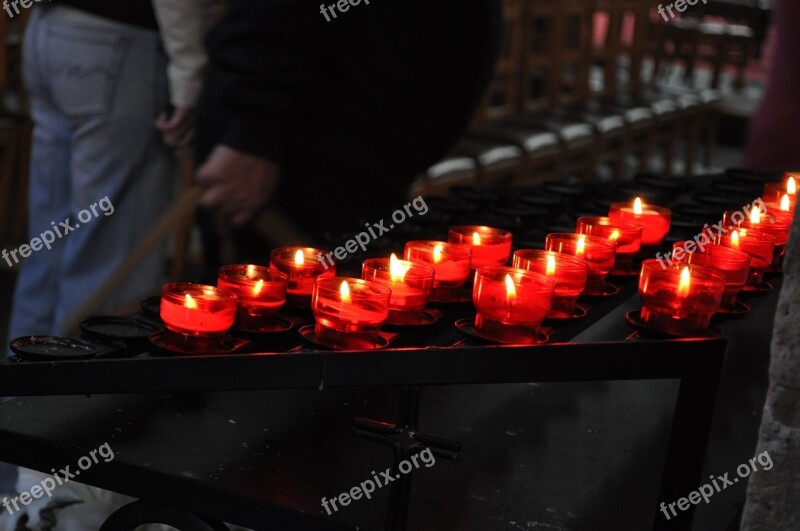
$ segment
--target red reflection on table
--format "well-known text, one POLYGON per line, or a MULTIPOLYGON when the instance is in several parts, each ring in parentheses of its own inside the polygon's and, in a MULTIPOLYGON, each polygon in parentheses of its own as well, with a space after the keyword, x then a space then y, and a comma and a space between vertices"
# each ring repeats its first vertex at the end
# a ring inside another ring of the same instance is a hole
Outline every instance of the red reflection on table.
POLYGON ((475 320, 475 329, 478 334, 489 339, 504 343, 535 344, 539 342, 537 335, 542 321, 550 311, 555 284, 553 280, 545 276, 519 269, 507 267, 490 266, 477 269, 473 293, 473 299, 477 312, 475 320))
POLYGON ((200 352, 213 350, 221 346, 224 335, 233 326, 236 314, 237 298, 234 293, 211 286, 187 283, 173 283, 163 286, 161 293, 160 316, 167 329, 167 340, 180 346, 194 349, 200 352))
POLYGON ((486 266, 507 264, 511 254, 512 234, 508 231, 485 226, 456 226, 450 228, 448 239, 450 243, 460 244, 469 246, 472 250, 471 265, 473 269, 486 266))
POLYGON ((270 261, 270 267, 287 275, 288 279, 286 304, 291 307, 302 308, 309 308, 311 295, 315 279, 320 276, 327 277, 334 277, 336 272, 335 265, 328 265, 325 251, 313 248, 287 247, 272 250, 270 261))
POLYGON ((587 279, 587 268, 585 260, 568 254, 553 251, 537 250, 516 250, 513 255, 513 267, 544 275, 554 280, 555 286, 551 306, 551 310, 547 317, 552 318, 569 318, 573 316, 577 298, 584 292, 587 279))
POLYGON ((633 257, 640 251, 642 240, 643 226, 639 223, 631 223, 607 217, 593 216, 577 218, 576 233, 600 237, 617 244, 614 267, 611 273, 630 274, 632 270, 633 257))
POLYGON ((741 228, 732 230, 726 234, 718 235, 715 240, 715 244, 733 248, 745 252, 751 256, 750 270, 746 286, 757 288, 762 284, 764 272, 772 263, 776 240, 774 236, 753 229, 741 228))
POLYGON ((666 332, 685 336, 700 333, 707 329, 712 315, 718 311, 725 286, 725 280, 722 275, 712 269, 699 266, 679 263, 664 267, 655 259, 643 260, 639 283, 639 293, 643 306, 641 312, 642 321, 648 326, 666 332))
POLYGON ((554 233, 546 235, 545 250, 569 254, 585 260, 587 267, 587 278, 584 295, 600 295, 605 293, 605 281, 614 264, 616 249, 616 244, 602 238, 574 233, 554 233))
POLYGON ((711 245, 692 252, 685 252, 687 241, 677 242, 673 245, 673 259, 677 262, 683 262, 710 268, 722 274, 725 279, 725 287, 721 304, 721 308, 727 311, 734 311, 736 302, 736 298, 746 284, 750 270, 751 256, 745 252, 729 247, 718 245, 711 245))
POLYGON ((316 322, 315 329, 316 341, 321 344, 339 349, 373 349, 377 346, 379 330, 389 314, 390 289, 379 284, 359 279, 321 276, 316 279, 312 293, 312 309, 316 322))
POLYGON ((266 325, 269 317, 277 313, 286 301, 287 283, 287 276, 281 272, 267 267, 250 264, 248 265, 233 265, 223 266, 220 270, 217 282, 217 287, 236 293, 238 297, 236 321, 236 327, 242 330, 257 330, 266 325))
POLYGON ((421 313, 427 303, 434 281, 435 272, 433 267, 399 259, 393 254, 390 259, 369 259, 363 262, 362 269, 362 278, 385 286, 391 290, 391 294, 389 306, 390 311, 388 321, 393 324, 419 324, 421 313))
POLYGON ((459 288, 465 283, 470 274, 472 250, 467 246, 438 241, 410 241, 405 244, 404 253, 405 260, 430 266, 435 270, 433 289, 459 288))
POLYGON ((671 221, 671 211, 667 208, 651 205, 644 204, 638 196, 632 203, 611 203, 608 217, 626 222, 641 224, 643 226, 642 239, 641 241, 642 245, 660 245, 664 238, 669 232, 671 221))

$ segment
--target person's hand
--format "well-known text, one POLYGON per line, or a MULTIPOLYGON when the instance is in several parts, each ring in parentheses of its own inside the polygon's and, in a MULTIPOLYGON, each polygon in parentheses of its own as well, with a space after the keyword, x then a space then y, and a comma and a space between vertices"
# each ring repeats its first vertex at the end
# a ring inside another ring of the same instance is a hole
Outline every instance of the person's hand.
POLYGON ((234 226, 241 226, 254 217, 270 200, 278 183, 279 177, 279 168, 273 162, 240 152, 221 144, 215 148, 206 162, 198 171, 196 179, 198 184, 205 189, 201 201, 202 205, 216 209, 226 216, 234 226))
POLYGON ((174 148, 180 154, 186 154, 190 151, 191 145, 194 139, 196 118, 196 113, 193 108, 185 107, 176 107, 171 117, 164 113, 160 114, 155 124, 157 129, 161 131, 163 140, 167 145, 174 148))

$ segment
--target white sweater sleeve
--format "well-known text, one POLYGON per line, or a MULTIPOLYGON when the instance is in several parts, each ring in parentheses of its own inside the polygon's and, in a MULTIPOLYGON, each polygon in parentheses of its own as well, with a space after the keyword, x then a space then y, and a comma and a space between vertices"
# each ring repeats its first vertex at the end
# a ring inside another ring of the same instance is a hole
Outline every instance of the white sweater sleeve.
POLYGON ((211 23, 211 13, 208 0, 152 0, 165 51, 169 59, 168 74, 172 104, 176 107, 192 107, 196 106, 202 86, 204 70, 207 63, 207 56, 202 42, 211 23))

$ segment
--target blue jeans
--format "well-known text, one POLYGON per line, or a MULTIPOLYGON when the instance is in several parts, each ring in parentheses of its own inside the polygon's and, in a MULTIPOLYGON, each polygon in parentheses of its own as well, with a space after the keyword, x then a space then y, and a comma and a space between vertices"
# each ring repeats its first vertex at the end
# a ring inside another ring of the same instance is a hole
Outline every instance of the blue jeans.
MULTIPOLYGON (((141 241, 167 207, 175 187, 175 161, 154 126, 158 114, 168 106, 166 63, 158 33, 97 17, 69 7, 59 6, 34 10, 26 32, 24 47, 24 72, 30 98, 34 123, 29 194, 29 236, 31 240, 67 219, 78 228, 55 241, 50 250, 42 249, 25 259, 16 286, 9 335, 10 339, 25 335, 62 335, 62 325, 91 293, 101 285, 141 241), (79 213, 106 197, 113 205, 113 215, 100 214, 84 224, 78 221, 79 213)), ((163 248, 149 256, 105 302, 96 315, 132 303, 158 290, 164 279, 166 252, 163 248)))

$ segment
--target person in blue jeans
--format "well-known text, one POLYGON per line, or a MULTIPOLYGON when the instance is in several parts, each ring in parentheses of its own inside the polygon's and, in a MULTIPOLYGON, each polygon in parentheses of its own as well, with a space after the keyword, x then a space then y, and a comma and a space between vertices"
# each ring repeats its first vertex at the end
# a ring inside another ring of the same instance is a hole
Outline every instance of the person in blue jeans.
MULTIPOLYGON (((24 71, 34 123, 29 192, 29 240, 67 219, 74 230, 55 240, 51 248, 34 252, 23 262, 16 285, 8 338, 30 335, 63 335, 62 325, 82 303, 122 263, 168 207, 175 188, 174 158, 154 123, 169 104, 167 65, 151 4, 138 0, 99 2, 95 0, 66 0, 34 8, 27 30, 24 45, 24 71), (113 215, 100 215, 83 224, 78 218, 79 213, 106 197, 113 206, 113 215)), ((164 280, 166 251, 162 249, 146 258, 131 277, 106 300, 97 313, 109 312, 133 303, 158 289, 164 280)))

